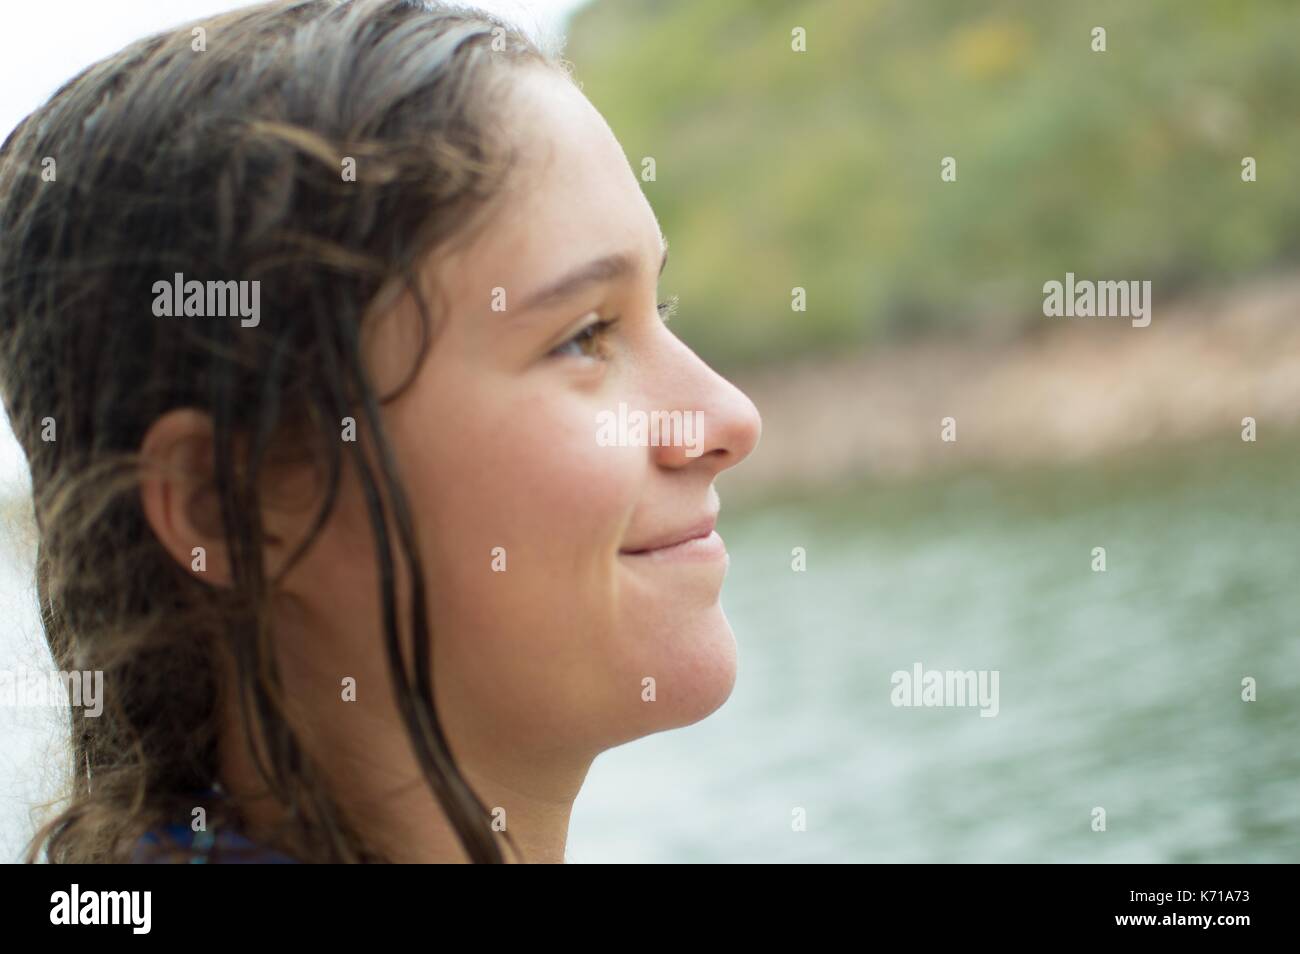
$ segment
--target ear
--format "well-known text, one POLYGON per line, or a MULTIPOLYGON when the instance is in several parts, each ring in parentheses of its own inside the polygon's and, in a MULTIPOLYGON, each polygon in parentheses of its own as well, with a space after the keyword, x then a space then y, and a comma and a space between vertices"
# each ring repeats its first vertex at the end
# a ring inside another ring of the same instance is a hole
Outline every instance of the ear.
MULTIPOLYGON (((154 420, 140 445, 140 503, 149 526, 173 559, 195 577, 214 586, 230 586, 230 558, 221 521, 221 502, 217 489, 212 417, 194 408, 177 408, 154 420)), ((265 472, 260 487, 264 569, 273 578, 285 564, 293 549, 289 542, 302 540, 315 516, 316 484, 308 468, 280 468, 265 472)), ((241 461, 247 449, 237 437, 234 452, 241 461)))
MULTIPOLYGON (((177 408, 166 413, 152 423, 141 445, 140 497, 144 516, 158 540, 178 564, 197 578, 215 586, 229 586, 232 580, 216 482, 213 424, 210 415, 193 408, 177 408)), ((274 573, 284 553, 278 528, 264 527, 267 573, 274 573)))

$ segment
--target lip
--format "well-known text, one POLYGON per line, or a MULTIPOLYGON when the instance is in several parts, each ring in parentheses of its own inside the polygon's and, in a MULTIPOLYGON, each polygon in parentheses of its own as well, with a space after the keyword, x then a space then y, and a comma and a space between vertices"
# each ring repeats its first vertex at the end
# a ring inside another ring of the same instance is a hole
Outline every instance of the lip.
POLYGON ((632 551, 621 551, 620 554, 642 565, 652 563, 679 562, 688 563, 695 562, 702 563, 730 559, 722 537, 714 530, 705 535, 686 539, 680 542, 651 549, 632 551))
POLYGON ((715 530, 717 515, 713 514, 681 530, 662 535, 642 545, 620 549, 620 555, 632 557, 685 557, 689 556, 712 557, 725 554, 725 546, 721 537, 715 530))

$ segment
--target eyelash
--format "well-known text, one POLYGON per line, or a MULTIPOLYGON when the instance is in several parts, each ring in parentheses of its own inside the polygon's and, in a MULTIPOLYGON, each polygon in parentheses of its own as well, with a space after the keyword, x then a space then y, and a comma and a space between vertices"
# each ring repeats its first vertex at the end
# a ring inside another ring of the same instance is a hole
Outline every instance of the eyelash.
POLYGON ((666 323, 670 321, 672 317, 676 315, 679 302, 679 295, 674 294, 667 300, 658 304, 657 309, 662 320, 666 323))
MULTIPOLYGON (((550 355, 556 357, 566 356, 563 350, 575 344, 581 345, 590 342, 597 346, 603 345, 605 334, 620 321, 618 317, 593 321, 551 351, 550 355)), ((667 323, 676 313, 680 296, 674 295, 665 301, 658 303, 657 310, 662 320, 667 323)), ((600 358, 608 356, 601 352, 600 358)), ((584 353, 583 357, 593 357, 584 353)))

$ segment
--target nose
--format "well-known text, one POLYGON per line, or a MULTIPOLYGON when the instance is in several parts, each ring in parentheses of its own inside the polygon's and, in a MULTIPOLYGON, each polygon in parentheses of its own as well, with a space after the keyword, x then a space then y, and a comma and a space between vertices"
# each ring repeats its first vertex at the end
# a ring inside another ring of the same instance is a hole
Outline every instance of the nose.
POLYGON ((750 454, 761 436, 761 418, 756 407, 746 394, 716 372, 675 336, 666 332, 671 343, 664 364, 657 365, 659 382, 649 389, 657 400, 652 406, 682 411, 682 441, 665 442, 650 448, 654 462, 659 467, 676 470, 694 468, 707 471, 711 477, 737 464, 750 454))

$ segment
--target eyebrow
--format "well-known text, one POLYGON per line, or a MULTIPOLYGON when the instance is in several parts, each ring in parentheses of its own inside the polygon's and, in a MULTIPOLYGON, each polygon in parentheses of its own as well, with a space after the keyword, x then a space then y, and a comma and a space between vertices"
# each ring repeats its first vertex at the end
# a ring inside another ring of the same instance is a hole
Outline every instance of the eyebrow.
MULTIPOLYGON (((519 312, 553 306, 573 296, 593 283, 613 281, 635 273, 637 269, 637 256, 624 252, 611 254, 592 261, 573 270, 552 284, 533 293, 520 305, 519 312)), ((663 256, 659 270, 661 276, 668 262, 668 240, 661 236, 663 247, 663 256)))

